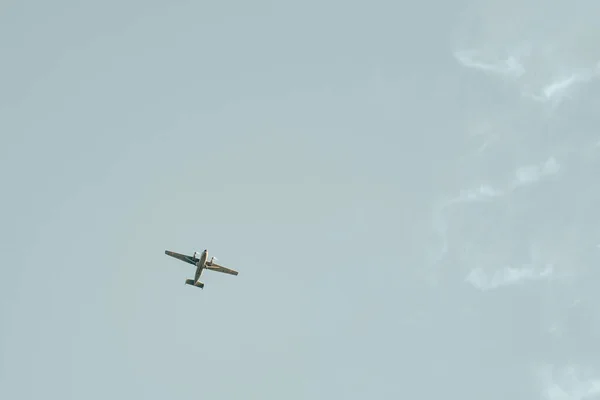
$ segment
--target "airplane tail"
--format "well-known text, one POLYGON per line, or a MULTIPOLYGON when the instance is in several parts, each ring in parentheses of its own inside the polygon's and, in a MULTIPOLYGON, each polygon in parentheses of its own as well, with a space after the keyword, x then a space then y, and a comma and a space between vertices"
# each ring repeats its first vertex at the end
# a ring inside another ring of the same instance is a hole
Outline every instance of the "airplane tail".
POLYGON ((197 286, 195 287, 203 288, 205 284, 199 281, 196 282, 192 279, 186 279, 185 283, 188 285, 197 286))

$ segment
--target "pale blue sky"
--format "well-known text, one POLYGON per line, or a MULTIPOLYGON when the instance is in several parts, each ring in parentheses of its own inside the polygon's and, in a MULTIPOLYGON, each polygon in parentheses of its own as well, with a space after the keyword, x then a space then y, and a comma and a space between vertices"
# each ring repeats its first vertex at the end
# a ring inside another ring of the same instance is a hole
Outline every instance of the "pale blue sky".
MULTIPOLYGON (((484 262, 522 263, 522 255, 534 248, 560 265, 583 253, 573 248, 549 255, 565 238, 533 228, 553 222, 540 209, 557 216, 556 208, 534 206, 540 213, 521 218, 538 198, 561 191, 548 183, 532 195, 519 193, 482 206, 448 200, 481 183, 508 184, 516 168, 558 157, 561 179, 576 167, 589 172, 594 159, 590 122, 580 124, 578 141, 559 140, 576 108, 579 121, 591 121, 584 107, 542 105, 517 93, 538 89, 577 65, 555 50, 556 71, 533 57, 528 62, 539 69, 517 82, 483 75, 463 67, 452 54, 464 45, 504 55, 514 49, 500 40, 510 20, 483 34, 464 28, 497 12, 498 7, 468 8, 442 1, 403 6, 392 2, 190 2, 106 1, 93 4, 10 0, 0 11, 0 175, 4 184, 0 237, 4 250, 0 297, 0 398, 15 399, 195 398, 226 399, 332 399, 400 398, 527 399, 541 397, 548 386, 533 377, 545 365, 579 361, 569 341, 556 346, 547 336, 555 319, 564 320, 574 289, 548 295, 556 287, 482 294, 464 279, 484 262), (204 272, 204 291, 183 284, 194 268, 163 255, 166 249, 188 254, 206 248, 225 265, 240 271, 238 277, 204 272), (585 160, 578 156, 582 146, 588 146, 585 160), (478 151, 488 141, 492 150, 478 151)), ((573 247, 584 216, 562 213, 555 223, 569 223, 573 247)), ((523 28, 509 36, 524 41, 541 33, 523 28)), ((570 30, 559 45, 575 42, 580 31, 570 30)), ((589 49, 569 58, 590 63, 589 49)), ((598 37, 590 28, 584 38, 598 37)))

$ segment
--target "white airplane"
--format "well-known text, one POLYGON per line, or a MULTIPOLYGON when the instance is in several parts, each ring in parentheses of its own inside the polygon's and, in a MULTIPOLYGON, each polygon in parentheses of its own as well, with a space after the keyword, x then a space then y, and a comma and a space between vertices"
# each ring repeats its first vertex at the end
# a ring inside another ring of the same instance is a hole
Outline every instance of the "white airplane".
POLYGON ((201 253, 194 252, 192 256, 185 255, 166 250, 165 254, 180 260, 196 266, 195 279, 186 279, 186 284, 195 286, 200 288, 204 288, 204 283, 200 282, 199 279, 204 269, 220 272, 233 275, 238 275, 237 271, 224 267, 213 262, 215 258, 214 256, 207 262, 208 252, 206 249, 201 253), (200 258, 195 257, 199 253, 200 258))

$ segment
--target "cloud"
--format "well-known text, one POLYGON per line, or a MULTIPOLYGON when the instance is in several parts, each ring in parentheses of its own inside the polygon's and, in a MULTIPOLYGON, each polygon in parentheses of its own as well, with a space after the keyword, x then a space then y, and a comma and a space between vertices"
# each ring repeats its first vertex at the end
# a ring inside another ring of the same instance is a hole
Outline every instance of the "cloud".
POLYGON ((554 157, 549 157, 544 163, 537 165, 529 165, 518 168, 515 173, 515 179, 512 184, 512 188, 533 184, 548 176, 557 174, 560 169, 560 165, 554 157))
POLYGON ((567 99, 577 86, 590 81, 600 76, 600 70, 597 65, 593 68, 587 68, 565 73, 552 79, 547 83, 542 85, 540 89, 536 91, 526 90, 525 89, 522 94, 539 102, 548 102, 556 105, 567 99))
MULTIPOLYGON (((478 187, 461 190, 458 196, 443 201, 436 206, 432 216, 432 223, 434 232, 439 238, 441 242, 441 246, 432 257, 431 263, 436 264, 442 261, 449 251, 449 242, 448 238, 449 228, 445 213, 454 205, 493 201, 497 197, 510 195, 513 191, 520 187, 532 185, 539 181, 560 171, 561 166, 554 157, 549 157, 544 163, 528 165, 517 168, 514 174, 515 178, 506 186, 506 189, 499 189, 487 183, 479 185, 478 187)), ((505 271, 505 275, 515 277, 517 273, 510 268, 505 271)), ((471 278, 476 279, 476 275, 471 278)), ((495 278, 494 282, 500 278, 495 278)))
POLYGON ((513 56, 509 56, 504 59, 497 60, 494 62, 484 62, 476 50, 461 50, 454 52, 455 58, 465 67, 479 70, 485 72, 513 78, 519 78, 525 73, 525 69, 517 57, 513 56))
POLYGON ((482 52, 474 49, 464 50, 458 50, 454 52, 454 57, 462 66, 506 79, 507 78, 517 83, 521 95, 537 102, 546 103, 554 107, 568 98, 578 86, 600 77, 600 60, 590 66, 589 61, 572 64, 561 59, 559 55, 553 53, 547 54, 540 49, 536 49, 529 46, 520 46, 519 50, 511 50, 509 55, 505 57, 499 57, 488 51, 491 55, 483 56, 482 52), (533 62, 537 57, 537 63, 533 62))
POLYGON ((456 203, 473 202, 482 201, 503 195, 504 193, 494 188, 488 184, 483 184, 478 187, 479 188, 462 190, 461 191, 458 197, 450 201, 450 203, 456 203))
POLYGON ((554 366, 548 365, 543 367, 539 368, 538 375, 542 390, 543 397, 548 400, 578 400, 595 399, 600 398, 600 379, 589 372, 586 373, 582 367, 570 365, 562 368, 558 368, 554 366))
POLYGON ((553 269, 551 265, 543 269, 537 269, 530 267, 515 268, 513 267, 507 267, 497 270, 490 274, 485 272, 482 268, 473 269, 467 276, 465 280, 477 289, 483 291, 488 291, 511 285, 521 284, 528 281, 536 281, 550 278, 553 273, 553 269))

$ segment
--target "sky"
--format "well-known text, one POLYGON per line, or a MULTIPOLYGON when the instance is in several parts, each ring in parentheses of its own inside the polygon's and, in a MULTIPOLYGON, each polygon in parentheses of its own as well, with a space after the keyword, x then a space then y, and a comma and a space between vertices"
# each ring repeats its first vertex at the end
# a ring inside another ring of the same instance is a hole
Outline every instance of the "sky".
POLYGON ((0 175, 5 188, 2 194, 0 241, 4 257, 0 287, 0 397, 25 399, 186 398, 239 399, 417 398, 584 400, 600 397, 600 366, 593 352, 600 332, 595 285, 600 239, 597 218, 600 137, 597 132, 600 66, 598 6, 590 1, 548 4, 537 1, 426 2, 419 5, 380 1, 228 2, 156 1, 52 2, 8 0, 0 7, 0 175), (166 249, 187 254, 206 249, 224 265, 239 271, 238 277, 206 271, 203 290, 183 284, 194 275, 193 267, 164 255, 166 249))

